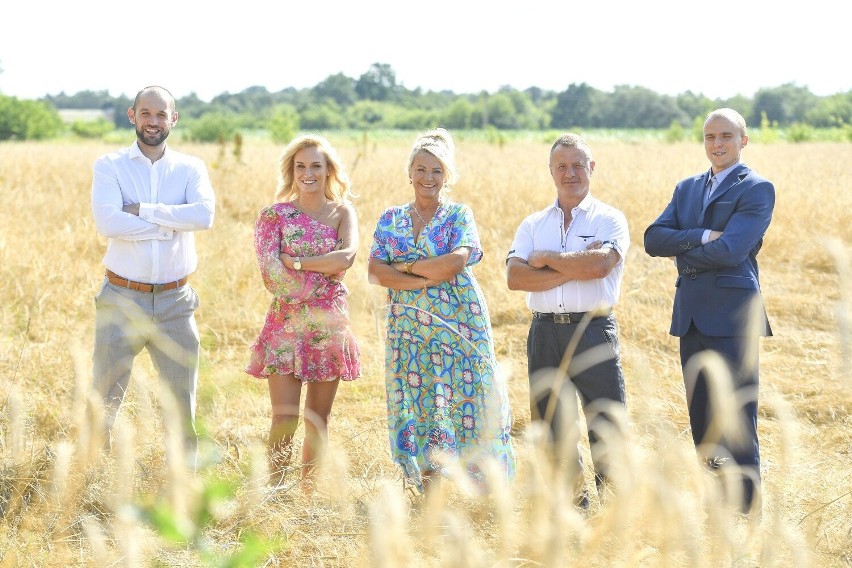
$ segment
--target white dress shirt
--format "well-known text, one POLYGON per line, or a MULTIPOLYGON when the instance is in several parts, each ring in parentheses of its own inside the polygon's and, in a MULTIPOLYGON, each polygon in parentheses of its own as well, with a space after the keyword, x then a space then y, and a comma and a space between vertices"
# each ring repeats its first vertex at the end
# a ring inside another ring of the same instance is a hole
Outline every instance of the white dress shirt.
POLYGON ((583 312, 610 307, 616 304, 619 296, 625 258, 630 245, 627 220, 622 212, 588 195, 572 211, 572 220, 566 231, 564 215, 556 200, 552 206, 528 216, 519 226, 507 258, 517 257, 526 261, 531 253, 536 250, 567 252, 583 251, 594 241, 602 241, 620 254, 621 260, 605 278, 590 280, 573 280, 546 291, 528 292, 526 299, 527 305, 532 311, 550 313, 583 312))
POLYGON ((215 206, 215 197, 205 163, 198 158, 174 151, 166 147, 163 157, 152 163, 134 143, 129 147, 100 157, 94 164, 92 192, 92 207, 95 225, 99 233, 108 239, 103 264, 110 270, 122 277, 139 282, 158 284, 179 280, 193 272, 198 267, 193 231, 209 229, 212 225, 215 206), (139 203, 139 216, 122 211, 123 205, 139 203))

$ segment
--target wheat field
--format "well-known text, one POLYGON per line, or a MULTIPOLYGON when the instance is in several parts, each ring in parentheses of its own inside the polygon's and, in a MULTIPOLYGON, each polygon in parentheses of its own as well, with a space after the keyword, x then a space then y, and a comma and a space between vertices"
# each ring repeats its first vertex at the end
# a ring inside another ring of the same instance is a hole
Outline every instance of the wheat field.
POLYGON ((367 283, 366 261, 376 220, 384 208, 413 198, 403 170, 413 136, 328 135, 350 168, 356 191, 361 243, 356 263, 346 276, 353 324, 362 352, 363 377, 340 387, 331 418, 328 454, 318 491, 305 495, 295 481, 273 490, 265 484, 263 446, 269 424, 267 385, 243 373, 249 345, 260 329, 270 298, 261 282, 252 249, 255 214, 272 201, 280 146, 250 139, 243 147, 186 144, 175 138, 171 146, 206 159, 218 200, 213 230, 196 235, 201 264, 190 280, 202 299, 196 318, 203 338, 198 410, 203 466, 194 478, 171 468, 164 454, 169 412, 147 355, 137 358, 130 392, 119 420, 120 448, 103 457, 90 433, 98 421, 86 404, 94 320, 93 298, 102 280, 104 240, 95 233, 90 211, 91 166, 98 155, 130 142, 3 143, 0 147, 0 390, 0 567, 23 566, 602 566, 852 566, 852 192, 852 144, 749 144, 743 161, 776 183, 777 207, 760 256, 763 292, 775 336, 761 341, 760 432, 763 458, 764 500, 762 523, 745 522, 719 505, 712 484, 697 463, 691 443, 675 338, 667 335, 675 275, 670 262, 645 255, 641 233, 667 203, 676 181, 708 167, 701 143, 630 142, 589 136, 597 164, 591 192, 625 212, 632 233, 621 297, 617 306, 628 399, 623 455, 625 488, 604 504, 595 500, 587 517, 578 513, 552 474, 535 459, 529 415, 525 344, 529 320, 522 293, 507 290, 503 262, 520 219, 550 202, 554 195, 546 161, 552 137, 538 134, 494 144, 461 134, 456 138, 461 179, 450 196, 472 206, 486 255, 475 269, 492 316, 498 360, 508 379, 519 473, 511 485, 488 496, 475 496, 450 482, 424 502, 403 488, 401 473, 389 459, 383 379, 384 290, 367 283))

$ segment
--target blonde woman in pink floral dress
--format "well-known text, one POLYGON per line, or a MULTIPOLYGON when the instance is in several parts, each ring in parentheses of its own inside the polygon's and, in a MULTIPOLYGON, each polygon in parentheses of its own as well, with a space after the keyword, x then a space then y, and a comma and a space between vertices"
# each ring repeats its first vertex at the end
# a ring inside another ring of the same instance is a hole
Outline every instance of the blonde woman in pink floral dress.
POLYGON ((268 382, 272 416, 268 441, 272 481, 278 481, 289 464, 293 438, 298 425, 302 385, 307 385, 304 408, 305 436, 302 452, 302 481, 309 482, 327 439, 327 427, 339 382, 355 380, 360 374, 359 350, 350 327, 343 274, 353 263, 358 245, 357 220, 354 209, 348 200, 352 190, 349 177, 335 151, 326 139, 316 135, 302 135, 293 140, 285 149, 280 160, 280 179, 273 204, 260 211, 256 224, 255 245, 260 272, 265 286, 274 296, 260 335, 251 347, 251 358, 245 372, 268 382))

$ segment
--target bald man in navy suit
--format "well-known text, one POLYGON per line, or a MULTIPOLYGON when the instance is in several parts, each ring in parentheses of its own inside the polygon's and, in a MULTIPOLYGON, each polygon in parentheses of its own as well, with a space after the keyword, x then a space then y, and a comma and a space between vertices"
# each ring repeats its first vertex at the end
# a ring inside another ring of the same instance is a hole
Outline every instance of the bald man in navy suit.
POLYGON ((680 338, 680 353, 693 440, 700 456, 708 467, 722 474, 733 472, 742 482, 740 510, 744 513, 759 512, 760 456, 757 431, 758 371, 759 337, 772 335, 761 296, 757 256, 770 223, 775 202, 774 185, 741 162, 741 152, 748 142, 745 119, 733 109, 723 108, 709 113, 703 127, 705 152, 711 164, 709 171, 684 179, 676 185, 671 201, 659 217, 644 232, 644 247, 649 256, 672 257, 678 272, 670 333, 680 338), (707 367, 693 357, 709 350, 724 357, 736 399, 736 416, 721 416, 711 401, 713 377, 708 377, 707 367))

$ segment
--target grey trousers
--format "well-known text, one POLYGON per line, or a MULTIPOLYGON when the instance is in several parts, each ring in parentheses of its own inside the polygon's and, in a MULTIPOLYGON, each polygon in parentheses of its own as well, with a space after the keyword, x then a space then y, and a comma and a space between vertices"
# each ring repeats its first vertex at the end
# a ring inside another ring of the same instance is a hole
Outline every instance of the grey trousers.
POLYGON ((577 451, 573 457, 582 472, 582 458, 574 442, 579 440, 576 424, 578 413, 576 398, 578 394, 586 418, 596 481, 599 486, 606 478, 607 468, 604 459, 597 459, 599 437, 596 430, 612 420, 606 410, 613 405, 623 408, 626 403, 625 382, 621 363, 616 321, 613 314, 606 317, 597 317, 590 320, 584 329, 582 324, 564 324, 543 320, 533 319, 528 335, 527 349, 531 399, 530 404, 532 420, 545 420, 549 428, 552 442, 565 459, 570 459, 566 452, 577 451), (556 373, 571 342, 576 341, 576 348, 567 368, 567 376, 560 376, 556 373), (563 386, 554 391, 551 387, 555 382, 563 386))
POLYGON ((195 428, 195 413, 200 345, 200 339, 194 315, 199 303, 198 296, 189 284, 169 291, 148 293, 132 290, 111 284, 106 279, 95 298, 96 310, 96 325, 93 356, 93 389, 102 396, 104 407, 104 425, 109 435, 128 388, 133 362, 143 348, 147 349, 159 377, 165 381, 174 397, 183 431, 188 466, 194 469, 197 450, 197 436, 195 428))

